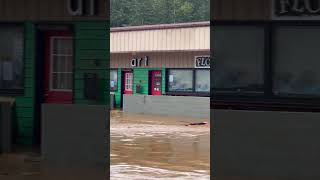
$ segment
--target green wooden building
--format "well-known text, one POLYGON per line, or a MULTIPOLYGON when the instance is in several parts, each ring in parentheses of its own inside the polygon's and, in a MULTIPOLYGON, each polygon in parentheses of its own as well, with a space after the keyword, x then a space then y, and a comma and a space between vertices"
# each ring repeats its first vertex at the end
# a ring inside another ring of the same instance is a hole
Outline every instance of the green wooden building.
POLYGON ((0 5, 0 47, 0 97, 10 98, 14 101, 13 112, 15 143, 28 145, 40 143, 41 121, 41 104, 45 103, 64 104, 106 104, 109 100, 108 85, 109 74, 108 70, 109 62, 109 34, 108 5, 106 0, 69 1, 63 0, 44 0, 40 1, 34 0, 23 1, 1 0, 0 5))

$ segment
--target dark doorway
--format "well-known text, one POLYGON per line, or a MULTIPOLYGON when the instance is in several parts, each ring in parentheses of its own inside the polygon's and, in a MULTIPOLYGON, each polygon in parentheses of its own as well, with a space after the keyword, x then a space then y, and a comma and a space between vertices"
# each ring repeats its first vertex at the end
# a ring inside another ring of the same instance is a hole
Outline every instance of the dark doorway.
POLYGON ((35 69, 35 75, 36 79, 35 84, 35 106, 34 133, 34 141, 36 145, 40 145, 41 141, 41 105, 44 101, 44 88, 43 90, 44 84, 44 75, 43 77, 44 71, 44 66, 45 60, 44 62, 45 56, 45 39, 44 32, 40 30, 37 30, 36 37, 36 48, 35 46, 36 52, 36 57, 35 62, 36 60, 35 69))
POLYGON ((160 96, 162 93, 162 74, 160 70, 156 70, 154 71, 150 71, 149 74, 149 95, 158 96, 160 96))
POLYGON ((57 30, 45 31, 45 62, 44 66, 43 66, 45 70, 43 76, 45 77, 44 82, 44 99, 45 103, 66 104, 71 104, 73 97, 73 59, 74 55, 73 46, 73 37, 72 32, 68 31, 57 30))
POLYGON ((45 98, 46 91, 45 86, 46 88, 46 75, 45 77, 46 71, 46 60, 48 57, 48 43, 47 45, 48 32, 67 32, 72 32, 72 30, 69 26, 47 25, 38 25, 36 32, 35 55, 35 99, 34 122, 34 138, 33 136, 34 145, 40 147, 41 141, 41 130, 42 104, 45 103, 46 97, 45 98))

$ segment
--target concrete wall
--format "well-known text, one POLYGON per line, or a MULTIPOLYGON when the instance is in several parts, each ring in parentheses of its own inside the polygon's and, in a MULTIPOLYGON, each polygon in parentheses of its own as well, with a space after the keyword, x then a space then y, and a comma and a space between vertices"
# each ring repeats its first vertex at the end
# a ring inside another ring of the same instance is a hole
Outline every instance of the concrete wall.
POLYGON ((13 102, 14 102, 12 98, 8 99, 0 98, 0 154, 3 153, 10 153, 12 149, 12 138, 13 125, 14 125, 12 121, 12 112, 13 102))
POLYGON ((61 165, 78 165, 80 164, 94 166, 104 166, 107 162, 109 156, 108 152, 109 130, 109 111, 106 106, 92 105, 67 105, 43 104, 42 121, 42 137, 41 152, 45 163, 61 165))
POLYGON ((136 95, 132 96, 124 95, 124 101, 123 110, 125 113, 142 114, 166 115, 171 116, 179 116, 199 118, 210 118, 210 97, 201 97, 179 96, 156 96, 140 95, 136 95))
POLYGON ((287 179, 308 179, 306 176, 320 176, 320 155, 319 151, 320 147, 320 113, 269 112, 247 111, 225 110, 211 110, 212 121, 214 129, 212 141, 213 155, 211 156, 216 163, 212 162, 212 168, 216 168, 216 174, 218 179, 224 176, 242 176, 265 177, 277 177, 277 179, 286 179, 285 177, 291 177, 287 179))

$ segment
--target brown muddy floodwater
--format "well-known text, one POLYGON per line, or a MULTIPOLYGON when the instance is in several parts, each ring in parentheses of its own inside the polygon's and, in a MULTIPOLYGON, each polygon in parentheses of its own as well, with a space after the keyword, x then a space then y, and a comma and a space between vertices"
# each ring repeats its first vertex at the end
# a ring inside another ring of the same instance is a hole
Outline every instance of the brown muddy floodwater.
POLYGON ((111 126, 110 130, 111 136, 111 165, 110 170, 111 180, 121 180, 125 179, 136 180, 146 180, 161 179, 166 180, 170 179, 179 180, 210 180, 210 126, 185 126, 186 124, 196 122, 208 122, 208 119, 190 119, 178 117, 163 117, 143 115, 125 115, 118 111, 111 111, 111 126))
MULTIPOLYGON (((196 122, 207 122, 210 120, 202 119, 190 119, 175 117, 164 117, 141 115, 124 115, 118 111, 111 111, 111 125, 110 129, 111 137, 111 144, 110 155, 111 159, 110 176, 111 180, 191 180, 210 180, 210 130, 209 126, 185 126, 186 124, 196 122)), ((42 166, 40 154, 38 149, 19 149, 10 154, 0 154, 0 180, 53 180, 62 179, 74 180, 103 179, 104 174, 102 169, 94 169, 69 167, 61 169, 57 169, 49 167, 42 166)), ((110 179, 106 176, 105 179, 110 179)))

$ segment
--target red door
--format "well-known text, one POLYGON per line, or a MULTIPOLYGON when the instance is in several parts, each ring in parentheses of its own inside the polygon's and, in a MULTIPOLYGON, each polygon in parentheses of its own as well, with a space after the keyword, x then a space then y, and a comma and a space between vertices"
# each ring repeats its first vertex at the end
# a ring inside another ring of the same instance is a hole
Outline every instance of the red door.
POLYGON ((131 72, 124 72, 124 94, 133 94, 133 73, 131 72))
POLYGON ((162 78, 161 71, 151 71, 151 95, 161 95, 161 86, 162 78))
POLYGON ((45 68, 45 81, 44 85, 45 93, 45 103, 69 104, 72 103, 73 91, 73 42, 72 33, 63 31, 50 31, 45 34, 46 49, 45 68))

